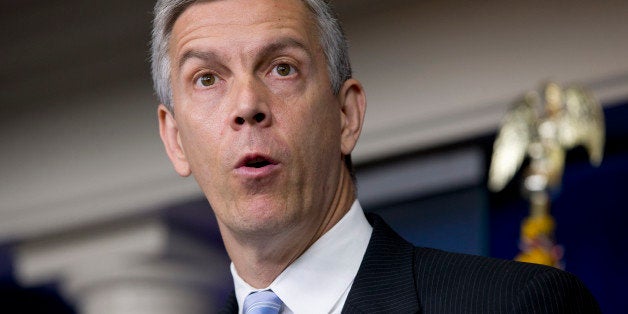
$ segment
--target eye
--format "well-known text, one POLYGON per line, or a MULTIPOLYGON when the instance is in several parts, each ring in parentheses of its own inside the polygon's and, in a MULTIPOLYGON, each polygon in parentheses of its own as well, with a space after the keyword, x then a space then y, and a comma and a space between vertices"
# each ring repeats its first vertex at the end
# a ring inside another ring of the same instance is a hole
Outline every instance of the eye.
POLYGON ((200 87, 209 87, 215 84, 218 80, 218 78, 213 74, 207 73, 197 78, 195 84, 200 87))
POLYGON ((274 71, 280 76, 281 76, 285 77, 295 73, 296 71, 294 67, 288 64, 284 63, 276 65, 274 69, 274 71))

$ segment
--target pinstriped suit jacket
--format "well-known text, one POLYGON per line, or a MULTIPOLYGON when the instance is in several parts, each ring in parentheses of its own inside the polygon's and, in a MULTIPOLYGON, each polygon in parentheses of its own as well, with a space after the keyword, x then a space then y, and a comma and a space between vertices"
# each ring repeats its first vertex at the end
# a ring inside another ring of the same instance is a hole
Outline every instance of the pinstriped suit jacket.
MULTIPOLYGON (((343 313, 600 313, 597 302, 579 279, 572 274, 549 267, 537 265, 448 252, 425 248, 417 248, 397 235, 378 215, 366 214, 373 227, 373 233, 363 260, 343 308, 343 313)), ((237 313, 238 307, 233 293, 221 313, 237 313)))

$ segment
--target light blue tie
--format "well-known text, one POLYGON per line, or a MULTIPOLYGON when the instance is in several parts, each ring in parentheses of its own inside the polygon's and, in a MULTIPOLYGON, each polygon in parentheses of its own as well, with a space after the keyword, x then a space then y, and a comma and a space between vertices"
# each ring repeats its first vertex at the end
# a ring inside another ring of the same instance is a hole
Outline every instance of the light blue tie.
POLYGON ((279 313, 282 307, 282 302, 276 294, 270 290, 265 290, 263 291, 253 292, 246 297, 244 301, 243 308, 243 314, 275 314, 279 313))

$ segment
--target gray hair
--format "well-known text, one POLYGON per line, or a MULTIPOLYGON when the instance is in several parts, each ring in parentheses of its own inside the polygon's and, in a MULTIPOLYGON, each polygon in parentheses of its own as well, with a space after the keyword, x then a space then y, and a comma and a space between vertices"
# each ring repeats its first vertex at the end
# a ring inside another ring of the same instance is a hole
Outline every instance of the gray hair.
MULTIPOLYGON (((173 113, 174 106, 173 102, 170 72, 170 61, 168 51, 168 46, 173 26, 177 18, 191 5, 202 0, 158 0, 154 9, 154 17, 152 35, 151 60, 152 76, 155 91, 159 100, 173 113)), ((331 88, 334 94, 338 94, 343 83, 351 77, 352 73, 348 52, 348 44, 338 21, 328 2, 324 0, 301 0, 310 10, 314 15, 318 29, 319 40, 327 60, 327 66, 331 83, 331 88)))

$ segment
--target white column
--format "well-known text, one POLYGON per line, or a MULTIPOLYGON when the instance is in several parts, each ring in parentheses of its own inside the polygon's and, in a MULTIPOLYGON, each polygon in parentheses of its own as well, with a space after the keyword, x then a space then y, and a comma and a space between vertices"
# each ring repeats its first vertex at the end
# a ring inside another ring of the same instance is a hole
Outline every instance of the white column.
POLYGON ((16 276, 25 285, 36 285, 52 282, 60 283, 63 295, 82 313, 89 314, 154 314, 167 313, 190 314, 215 312, 218 305, 215 299, 218 290, 229 284, 228 259, 221 249, 207 244, 213 242, 186 234, 186 231, 174 228, 159 218, 146 218, 124 223, 114 222, 26 241, 16 247, 16 276))

